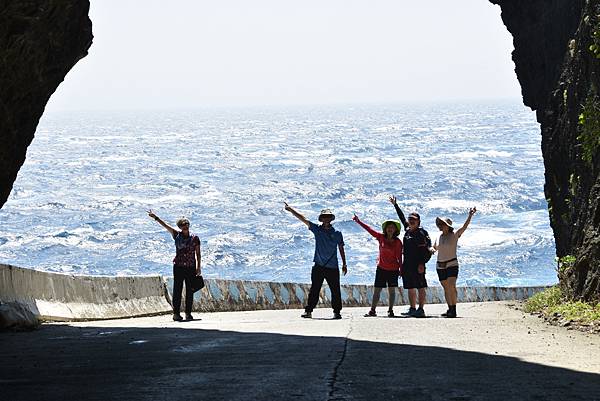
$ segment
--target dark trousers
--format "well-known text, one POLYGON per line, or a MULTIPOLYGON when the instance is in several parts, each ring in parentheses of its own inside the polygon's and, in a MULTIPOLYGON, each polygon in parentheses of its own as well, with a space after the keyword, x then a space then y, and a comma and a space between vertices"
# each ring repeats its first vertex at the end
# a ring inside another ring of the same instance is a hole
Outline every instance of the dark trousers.
POLYGON ((311 286, 308 299, 308 303, 304 310, 307 312, 312 312, 316 306, 319 300, 320 291, 324 280, 326 280, 331 292, 331 302, 334 313, 338 313, 342 310, 342 305, 340 285, 340 274, 339 269, 328 268, 316 265, 312 268, 311 277, 311 286))
POLYGON ((190 290, 191 286, 191 281, 195 274, 195 268, 193 267, 174 266, 173 269, 174 282, 173 293, 173 311, 178 314, 180 311, 181 302, 183 286, 185 280, 186 291, 185 304, 185 313, 190 314, 192 310, 193 298, 193 292, 190 290))

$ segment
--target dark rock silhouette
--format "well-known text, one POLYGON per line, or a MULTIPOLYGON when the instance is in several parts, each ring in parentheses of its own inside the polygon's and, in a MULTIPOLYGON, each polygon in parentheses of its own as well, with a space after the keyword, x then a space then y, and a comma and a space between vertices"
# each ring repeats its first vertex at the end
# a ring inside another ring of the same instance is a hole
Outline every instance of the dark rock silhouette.
POLYGON ((572 298, 593 301, 600 300, 600 166, 600 99, 598 95, 600 66, 600 46, 595 50, 594 45, 600 45, 600 0, 534 0, 523 2, 508 0, 490 0, 502 7, 502 19, 513 36, 515 48, 513 57, 525 104, 535 110, 542 132, 542 150, 545 166, 545 192, 549 207, 550 221, 555 237, 557 255, 560 259, 573 255, 573 260, 563 259, 559 265, 559 277, 563 290, 572 298))
POLYGON ((82 58, 86 55, 92 41, 91 21, 88 16, 89 0, 37 0, 19 1, 1 0, 0 5, 0 207, 6 202, 20 167, 24 164, 27 148, 33 139, 39 120, 49 99, 70 69, 82 58))

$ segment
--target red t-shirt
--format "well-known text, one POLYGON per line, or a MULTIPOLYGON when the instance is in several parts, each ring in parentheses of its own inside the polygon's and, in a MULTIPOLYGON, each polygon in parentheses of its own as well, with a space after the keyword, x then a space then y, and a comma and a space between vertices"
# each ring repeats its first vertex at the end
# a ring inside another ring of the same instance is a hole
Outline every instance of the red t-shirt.
POLYGON ((377 266, 383 270, 398 271, 402 271, 402 257, 403 247, 402 242, 399 238, 395 238, 392 240, 388 240, 383 233, 377 232, 366 224, 360 221, 356 221, 374 237, 379 241, 379 254, 377 260, 377 266))

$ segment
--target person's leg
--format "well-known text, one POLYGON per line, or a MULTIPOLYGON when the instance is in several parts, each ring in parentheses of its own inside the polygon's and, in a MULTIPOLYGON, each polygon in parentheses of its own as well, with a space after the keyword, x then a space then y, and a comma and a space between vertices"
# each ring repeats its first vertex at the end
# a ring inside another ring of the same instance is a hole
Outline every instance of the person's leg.
POLYGON ((446 280, 440 280, 440 284, 441 284, 444 290, 445 299, 448 306, 450 306, 452 303, 452 294, 448 285, 448 279, 444 279, 446 280))
POLYGON ((457 292, 456 285, 457 277, 448 277, 447 282, 447 288, 449 296, 450 302, 449 300, 449 305, 456 305, 457 303, 457 292))
POLYGON ((426 301, 426 288, 419 288, 418 291, 418 295, 419 309, 423 309, 426 301))
POLYGON ((385 272, 381 269, 377 267, 376 272, 374 286, 374 291, 371 305, 371 309, 367 316, 376 316, 376 308, 379 302, 382 289, 386 286, 386 281, 384 275, 385 272))
POLYGON ((409 309, 406 313, 403 312, 402 315, 409 316, 413 316, 416 311, 417 295, 416 287, 417 287, 416 275, 416 271, 417 267, 412 265, 405 265, 404 270, 402 274, 402 278, 403 288, 407 290, 408 293, 409 309))
POLYGON ((183 268, 174 265, 173 270, 174 283, 173 286, 173 311, 175 316, 179 315, 180 313, 181 300, 183 287, 184 278, 183 273, 181 270, 183 268))
POLYGON ((451 303, 449 307, 449 317, 456 317, 457 294, 456 283, 457 277, 448 277, 448 283, 449 291, 451 298, 451 303))
POLYGON ((426 278, 425 273, 417 273, 416 278, 416 286, 418 289, 418 297, 419 307, 416 312, 415 317, 425 317, 424 307, 426 300, 426 294, 427 282, 426 278))
POLYGON ((393 309, 395 302, 396 288, 398 287, 388 287, 388 293, 389 305, 388 314, 392 313, 393 315, 393 309))
POLYGON ((372 301, 371 306, 371 311, 374 312, 376 311, 376 306, 378 305, 380 298, 380 296, 382 289, 381 287, 375 287, 374 289, 372 301))
POLYGON ((311 313, 314 309, 318 303, 319 299, 320 292, 324 278, 323 270, 325 268, 316 265, 312 268, 311 275, 311 287, 309 293, 307 305, 304 310, 308 313, 311 313))
POLYGON ((394 317, 393 309, 395 302, 396 290, 398 286, 399 282, 399 271, 390 271, 388 274, 387 284, 388 290, 388 296, 389 304, 388 313, 388 317, 394 317))
POLYGON ((331 294, 331 302, 334 314, 339 314, 342 309, 341 291, 340 284, 340 273, 338 269, 325 268, 325 278, 329 287, 331 294))
POLYGON ((446 312, 440 315, 443 317, 447 317, 448 313, 450 312, 452 295, 449 287, 448 286, 448 282, 447 278, 442 279, 444 280, 440 279, 440 283, 442 286, 444 290, 444 294, 446 302, 448 306, 448 308, 446 312))
POLYGON ((185 279, 184 277, 185 283, 185 311, 186 317, 192 316, 191 315, 193 304, 193 292, 191 289, 192 283, 192 279, 195 273, 193 268, 185 268, 185 279))
POLYGON ((417 289, 413 288, 409 288, 408 291, 409 300, 410 308, 415 309, 416 309, 417 297, 417 289))
POLYGON ((440 268, 436 269, 436 270, 438 277, 440 283, 443 288, 444 292, 445 299, 448 306, 452 305, 451 304, 451 298, 452 296, 449 290, 447 283, 448 276, 447 269, 443 269, 440 268))

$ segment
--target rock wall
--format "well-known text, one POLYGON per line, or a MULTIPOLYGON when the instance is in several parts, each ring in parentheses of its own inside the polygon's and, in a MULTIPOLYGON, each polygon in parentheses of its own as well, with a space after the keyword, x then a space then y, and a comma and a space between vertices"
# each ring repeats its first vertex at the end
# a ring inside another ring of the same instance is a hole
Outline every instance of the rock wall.
POLYGON ((85 56, 92 41, 91 21, 88 16, 89 0, 0 0, 0 207, 6 202, 18 172, 25 160, 27 148, 33 139, 38 122, 50 97, 76 62, 85 56))
POLYGON ((572 298, 600 302, 600 176, 600 99, 598 95, 600 66, 600 0, 489 0, 501 6, 503 21, 515 39, 513 57, 525 104, 535 110, 542 133, 542 150, 545 167, 545 192, 548 203, 550 222, 554 233, 559 261, 557 268, 562 289, 572 298))

